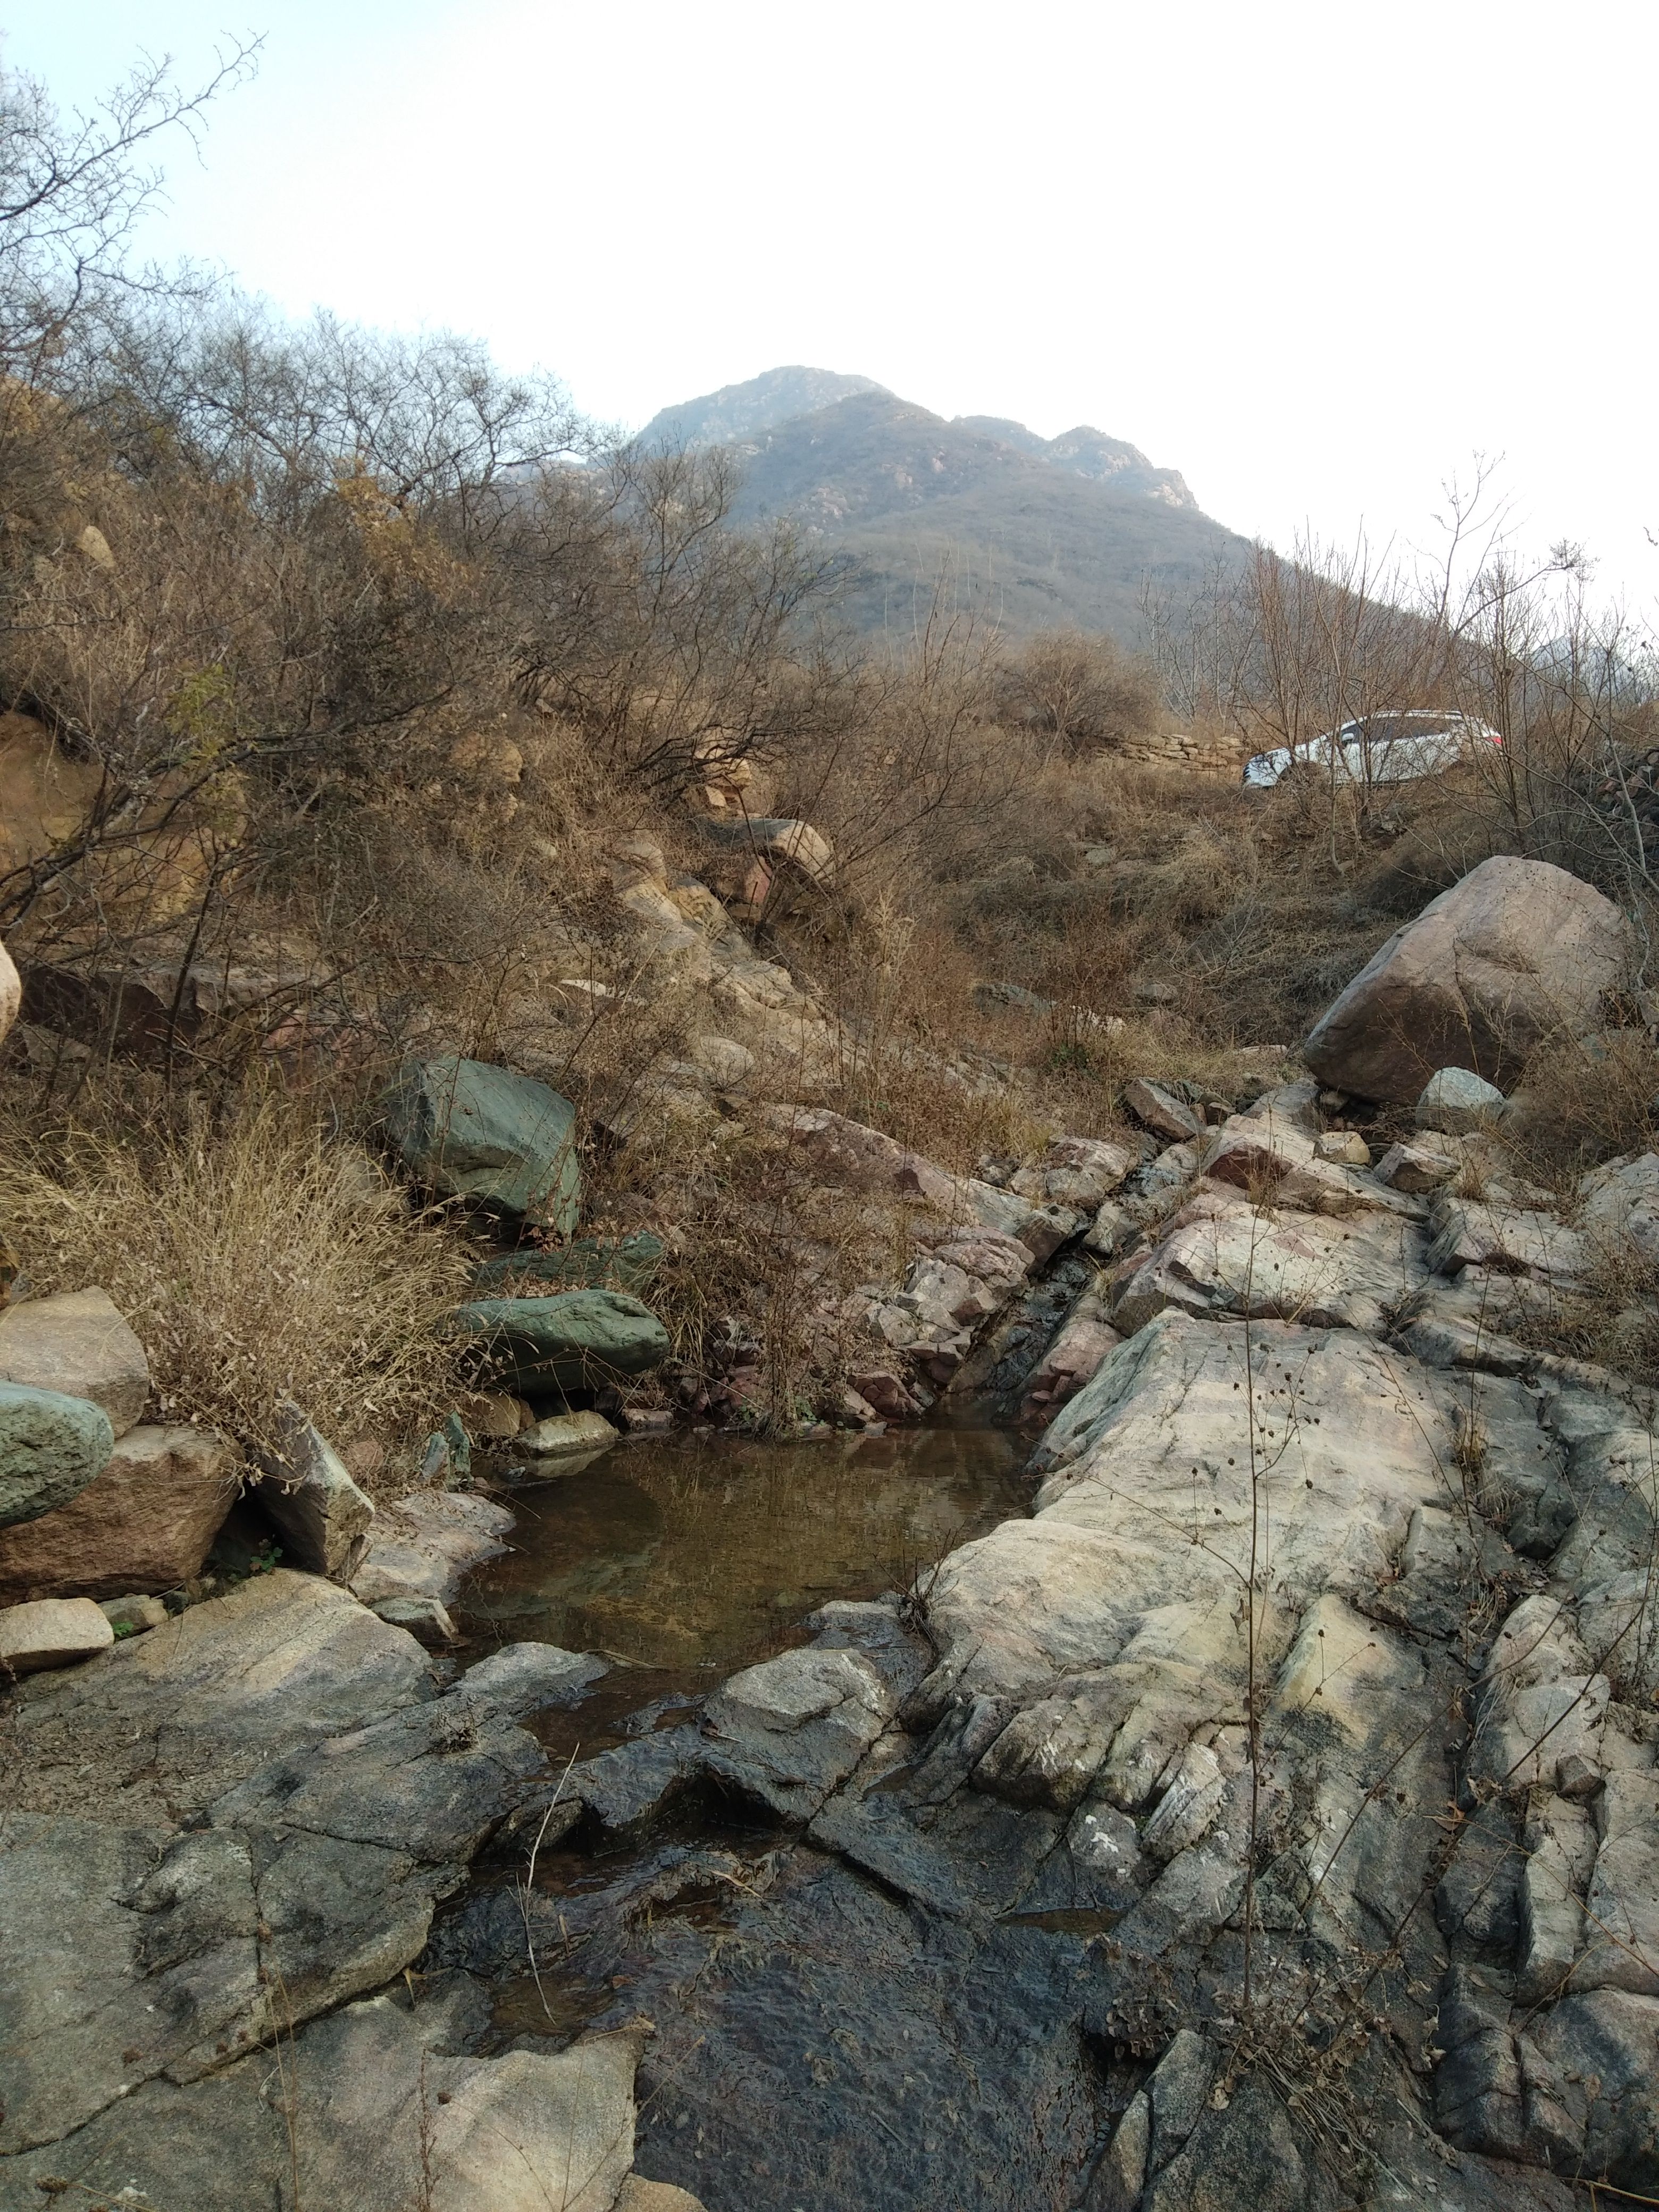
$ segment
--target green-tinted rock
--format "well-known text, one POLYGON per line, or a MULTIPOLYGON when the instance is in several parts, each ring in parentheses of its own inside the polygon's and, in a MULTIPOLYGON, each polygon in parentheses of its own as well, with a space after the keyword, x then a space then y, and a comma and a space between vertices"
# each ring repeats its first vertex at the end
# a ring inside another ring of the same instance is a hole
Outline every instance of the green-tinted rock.
POLYGON ((434 1190, 459 1196, 569 1237, 580 1218, 580 1173, 575 1143, 574 1109, 570 1102, 538 1081, 498 1066, 447 1055, 408 1064, 382 1103, 388 1133, 411 1176, 434 1190))
POLYGON ((651 1231, 637 1231, 618 1239, 577 1238, 557 1251, 514 1254, 483 1263, 474 1275, 472 1287, 480 1297, 491 1296, 510 1283, 523 1281, 576 1288, 604 1286, 637 1295, 648 1289, 665 1251, 663 1240, 651 1231))
POLYGON ((649 1371, 668 1357, 671 1347, 665 1328, 648 1309, 631 1295, 591 1288, 538 1298, 481 1299, 456 1310, 454 1326, 478 1344, 482 1374, 491 1381, 530 1396, 592 1389, 649 1371))
POLYGON ((114 1435, 107 1413, 93 1401, 17 1384, 0 1383, 0 1527, 27 1522, 68 1504, 103 1470, 113 1452, 114 1435))

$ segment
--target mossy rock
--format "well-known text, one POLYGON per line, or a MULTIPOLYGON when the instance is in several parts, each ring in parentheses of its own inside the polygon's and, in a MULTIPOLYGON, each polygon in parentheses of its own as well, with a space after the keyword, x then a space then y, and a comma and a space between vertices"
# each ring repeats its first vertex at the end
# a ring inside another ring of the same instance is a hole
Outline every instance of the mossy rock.
POLYGON ((115 1437, 107 1413, 90 1401, 18 1384, 0 1383, 0 1528, 28 1522, 70 1504, 100 1474, 112 1455, 115 1437))
POLYGON ((482 1297, 492 1296, 507 1284, 521 1281, 574 1288, 612 1287, 636 1296, 647 1289, 653 1279, 666 1249, 661 1237, 643 1230, 619 1238, 580 1237, 556 1251, 518 1253, 485 1262, 475 1273, 471 1288, 482 1297))
POLYGON ((546 1085, 507 1068, 450 1055, 408 1063, 381 1104, 388 1134, 410 1175, 425 1187, 570 1237, 579 1220, 581 1182, 573 1103, 546 1085))
POLYGON ((480 1380, 531 1397, 602 1388, 651 1371, 670 1356, 670 1340, 661 1322, 637 1297, 609 1290, 583 1289, 542 1297, 477 1299, 456 1310, 452 1326, 474 1342, 480 1380))

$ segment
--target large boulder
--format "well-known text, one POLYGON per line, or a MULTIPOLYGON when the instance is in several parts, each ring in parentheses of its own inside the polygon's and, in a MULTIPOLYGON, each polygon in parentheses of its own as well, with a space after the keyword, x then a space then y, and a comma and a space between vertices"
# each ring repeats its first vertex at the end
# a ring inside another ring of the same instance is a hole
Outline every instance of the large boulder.
POLYGON ((143 1346, 104 1290, 93 1288, 31 1299, 7 1308, 0 1316, 0 1380, 95 1403, 103 1409, 118 1439, 142 1419, 152 1382, 143 1346))
POLYGON ((1327 1085, 1369 1098, 1410 1103, 1440 1067, 1464 1066, 1503 1087, 1512 1084, 1530 1051, 1549 1036, 1587 1035, 1601 1027, 1601 995, 1622 983, 1632 952, 1631 931, 1620 910, 1590 884, 1550 864, 1498 855, 1480 864, 1387 942, 1320 1018, 1302 1048, 1308 1065, 1327 1085))
POLYGON ((641 1301, 621 1292, 586 1289, 537 1298, 491 1298, 475 1300, 457 1309, 453 1320, 456 1331, 476 1344, 482 1371, 494 1382, 534 1397, 598 1388, 649 1371, 670 1356, 670 1340, 660 1321, 641 1301))
POLYGON ((109 1419, 101 1407, 87 1400, 0 1382, 0 1528, 31 1521, 69 1504, 103 1470, 115 1443, 109 1419))
POLYGON ((572 1103, 544 1085, 504 1067, 449 1055, 408 1064, 382 1103, 388 1134, 411 1176, 429 1188, 526 1220, 568 1237, 575 1231, 580 1209, 580 1177, 572 1103))
POLYGON ((0 1603, 65 1595, 100 1599, 173 1589, 198 1574, 237 1491, 237 1455, 227 1439, 215 1431, 179 1425, 139 1426, 119 1439, 102 1470, 67 1503, 21 1525, 0 1530, 0 1603))

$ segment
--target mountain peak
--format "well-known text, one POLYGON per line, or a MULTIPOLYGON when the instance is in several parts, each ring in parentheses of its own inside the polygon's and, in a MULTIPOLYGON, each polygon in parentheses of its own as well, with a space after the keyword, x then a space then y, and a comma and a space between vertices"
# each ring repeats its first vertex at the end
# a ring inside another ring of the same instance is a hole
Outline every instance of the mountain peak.
POLYGON ((1243 544, 1205 515, 1178 471, 1154 466, 1138 447, 1083 423, 1050 440, 1010 419, 972 415, 948 420, 866 378, 792 365, 660 411, 642 435, 650 446, 731 445, 742 456, 743 478, 733 514, 744 524, 787 517, 811 537, 850 557, 854 580, 848 604, 856 621, 884 628, 949 569, 957 594, 1012 634, 1071 624, 1136 638, 1146 580, 1177 591, 1195 584, 1219 553, 1238 558, 1243 544))
POLYGON ((793 364, 771 369, 756 377, 659 410, 641 433, 641 441, 648 446, 725 444, 748 438, 793 419, 817 411, 850 397, 869 394, 891 397, 885 388, 869 378, 793 364))

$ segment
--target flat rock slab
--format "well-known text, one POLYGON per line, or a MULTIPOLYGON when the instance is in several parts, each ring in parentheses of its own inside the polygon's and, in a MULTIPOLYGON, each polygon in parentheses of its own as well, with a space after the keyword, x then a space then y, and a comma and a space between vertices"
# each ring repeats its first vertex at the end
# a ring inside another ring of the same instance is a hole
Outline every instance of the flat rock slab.
POLYGON ((16 1690, 13 1711, 17 1759, 13 1803, 41 1812, 95 1811, 131 1822, 167 1824, 194 1814, 269 1759, 356 1727, 434 1693, 428 1656, 407 1633, 378 1620, 348 1593, 321 1579, 280 1569, 179 1615, 159 1630, 118 1644, 69 1676, 35 1676, 16 1690))
POLYGON ((603 1668, 583 1656, 537 1645, 497 1654, 443 1696, 431 1696, 419 1647, 329 1584, 277 1574, 205 1606, 114 1652, 82 1699, 32 1708, 26 1684, 15 1708, 35 1796, 59 1780, 76 1809, 11 1813, 0 1835, 0 2149, 55 2142, 148 2083, 191 2084, 311 2018, 390 1981, 422 1953, 437 1902, 460 1885, 468 1863, 499 1822, 552 1790, 544 1752, 513 1717, 576 1695, 603 1668))
POLYGON ((518 2051, 493 2060, 456 2056, 455 2044, 477 2025, 483 2001, 455 1981, 411 2008, 406 1998, 379 1997, 353 2005, 284 2040, 282 2068, 264 2051, 187 2086, 153 2078, 104 2109, 70 2140, 0 2160, 0 2209, 17 2212, 54 2200, 53 2183, 67 2182, 74 2200, 149 2203, 173 2212, 222 2212, 226 2206, 283 2202, 296 2179, 301 2203, 368 2212, 404 2212, 416 2203, 434 2212, 605 2212, 630 2201, 649 2212, 653 2198, 623 2198, 635 2143, 634 2076, 642 2036, 636 2031, 589 2037, 556 2054, 518 2051))
POLYGON ((1577 1283, 1589 1258, 1583 1238, 1553 1215, 1536 1209, 1455 1199, 1442 1191, 1431 1202, 1431 1224, 1432 1236, 1426 1260, 1431 1272, 1456 1274, 1471 1267, 1511 1274, 1524 1274, 1543 1283, 1568 1285, 1577 1283))
POLYGON ((784 1814, 806 1819, 853 1770, 880 1733, 896 1701, 890 1687, 863 1654, 846 1648, 808 1648, 787 1652, 734 1675, 708 1701, 704 1715, 705 1761, 710 1771, 726 1775, 784 1814))
POLYGON ((95 1288, 28 1300, 0 1310, 0 1380, 92 1401, 104 1408, 117 1438, 141 1420, 152 1383, 144 1347, 105 1291, 95 1288))
POLYGON ((366 1604, 394 1598, 433 1598, 447 1605, 457 1595, 466 1573, 481 1562, 501 1553, 514 1518, 509 1509, 477 1492, 416 1491, 384 1507, 376 1516, 363 1556, 352 1575, 350 1588, 366 1604))
POLYGON ((0 1530, 0 1601, 70 1594, 100 1598, 175 1589, 198 1573, 237 1492, 238 1456, 229 1440, 210 1429, 175 1425, 132 1427, 118 1441, 104 1468, 68 1504, 26 1523, 0 1530))
POLYGON ((1150 1251, 1135 1254, 1113 1278, 1108 1310, 1114 1327, 1129 1334, 1169 1307, 1199 1316, 1253 1316, 1380 1332, 1395 1310, 1427 1279, 1424 1237, 1410 1222, 1368 1212, 1336 1219, 1290 1210, 1269 1214, 1231 1194, 1200 1190, 1172 1218, 1150 1251))

